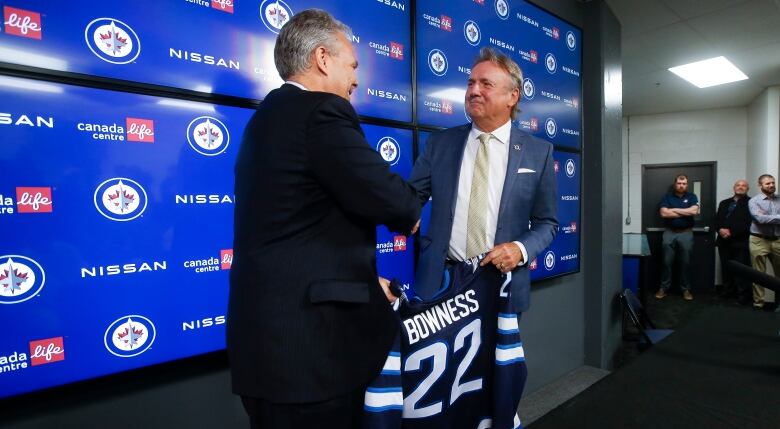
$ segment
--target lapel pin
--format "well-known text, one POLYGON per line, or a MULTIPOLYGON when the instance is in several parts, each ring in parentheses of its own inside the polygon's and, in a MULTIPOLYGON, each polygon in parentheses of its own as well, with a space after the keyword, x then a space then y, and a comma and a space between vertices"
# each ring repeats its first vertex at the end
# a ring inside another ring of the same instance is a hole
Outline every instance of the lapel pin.
POLYGON ((520 150, 520 146, 518 145, 514 145, 514 149, 516 150, 520 150))

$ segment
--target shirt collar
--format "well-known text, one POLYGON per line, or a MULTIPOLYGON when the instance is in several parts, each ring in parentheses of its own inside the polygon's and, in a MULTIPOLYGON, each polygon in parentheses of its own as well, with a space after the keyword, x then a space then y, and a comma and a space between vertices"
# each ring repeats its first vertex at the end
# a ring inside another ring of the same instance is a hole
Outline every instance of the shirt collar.
POLYGON ((301 89, 301 90, 308 91, 308 88, 307 88, 303 85, 297 82, 290 80, 289 80, 285 82, 285 84, 289 84, 297 87, 301 89))
MULTIPOLYGON (((511 129, 511 119, 504 124, 495 130, 491 133, 495 139, 502 143, 506 144, 510 141, 511 129)), ((470 135, 470 139, 475 139, 481 134, 485 132, 481 130, 474 124, 472 124, 470 135)))

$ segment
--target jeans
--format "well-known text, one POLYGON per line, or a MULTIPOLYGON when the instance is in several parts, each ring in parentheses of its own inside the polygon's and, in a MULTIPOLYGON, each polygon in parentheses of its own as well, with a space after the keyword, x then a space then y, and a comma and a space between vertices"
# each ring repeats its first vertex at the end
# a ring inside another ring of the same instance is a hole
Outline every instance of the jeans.
POLYGON ((682 291, 690 290, 691 286, 690 281, 690 261, 694 242, 692 230, 677 232, 667 229, 663 234, 662 242, 663 260, 663 267, 661 275, 661 289, 668 291, 671 286, 672 278, 672 269, 677 258, 679 270, 679 286, 682 291))

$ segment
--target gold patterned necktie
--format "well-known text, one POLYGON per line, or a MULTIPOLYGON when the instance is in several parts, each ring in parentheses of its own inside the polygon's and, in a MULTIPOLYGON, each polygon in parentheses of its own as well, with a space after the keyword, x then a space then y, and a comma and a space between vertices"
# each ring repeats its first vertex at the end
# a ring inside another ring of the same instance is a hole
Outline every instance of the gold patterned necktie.
POLYGON ((493 134, 483 133, 478 136, 479 144, 473 172, 468 212, 467 225, 467 237, 466 256, 470 258, 488 250, 487 235, 488 187, 489 165, 489 156, 487 145, 493 134))

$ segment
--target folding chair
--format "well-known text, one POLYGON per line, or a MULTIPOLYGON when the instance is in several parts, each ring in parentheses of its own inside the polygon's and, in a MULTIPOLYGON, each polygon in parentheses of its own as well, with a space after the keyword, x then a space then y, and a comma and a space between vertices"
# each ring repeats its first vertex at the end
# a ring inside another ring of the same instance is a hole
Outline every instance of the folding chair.
POLYGON ((640 339, 638 345, 639 350, 643 350, 661 341, 674 331, 670 329, 657 329, 645 311, 644 308, 639 300, 630 289, 626 289, 619 295, 619 299, 626 313, 628 313, 629 318, 640 334, 640 339))

